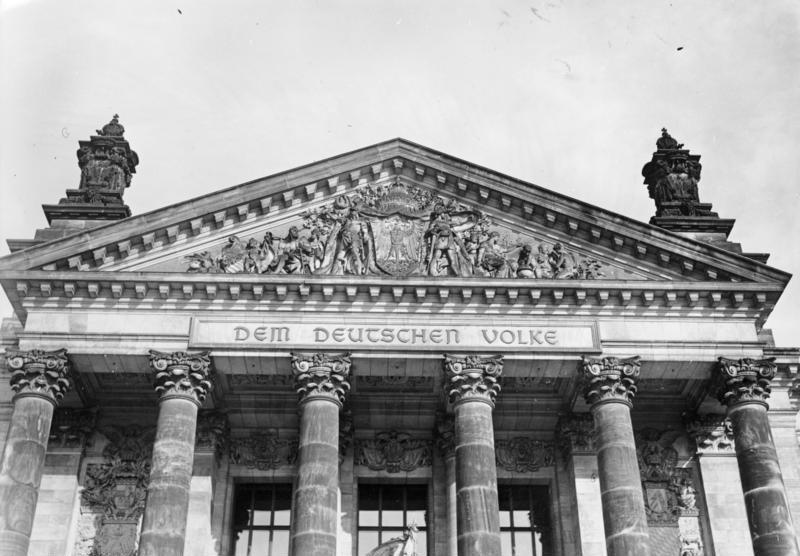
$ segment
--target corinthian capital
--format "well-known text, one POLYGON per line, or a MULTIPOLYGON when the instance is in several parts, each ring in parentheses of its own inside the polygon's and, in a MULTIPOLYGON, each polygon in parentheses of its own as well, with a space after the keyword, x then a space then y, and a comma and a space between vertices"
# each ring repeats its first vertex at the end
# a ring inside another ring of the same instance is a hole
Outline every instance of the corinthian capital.
POLYGON ((599 359, 583 357, 581 368, 584 383, 583 392, 587 404, 591 405, 597 402, 611 400, 622 401, 630 404, 637 390, 635 382, 640 372, 640 358, 636 356, 629 358, 604 357, 599 359))
POLYGON ((16 396, 37 396, 45 398, 55 404, 59 401, 70 388, 69 373, 69 366, 66 349, 52 351, 33 350, 29 351, 10 351, 6 353, 7 364, 11 373, 10 385, 16 396))
POLYGON ((773 358, 755 360, 746 358, 737 360, 720 357, 715 375, 713 387, 721 404, 729 406, 743 402, 756 402, 765 403, 771 392, 771 380, 775 377, 777 368, 773 358))
POLYGON ((329 399, 340 405, 344 402, 345 395, 351 389, 348 381, 351 363, 349 353, 340 355, 331 355, 323 353, 318 353, 309 355, 292 353, 292 370, 296 389, 302 402, 312 398, 320 398, 329 399))
POLYGON ((695 441, 697 454, 730 453, 735 449, 734 439, 731 421, 725 415, 711 414, 701 416, 692 414, 684 416, 684 420, 687 432, 691 438, 695 441))
POLYGON ((212 386, 210 379, 210 358, 208 352, 191 353, 185 352, 177 352, 167 353, 149 350, 150 364, 154 371, 155 377, 155 389, 160 395, 162 400, 178 397, 188 399, 200 405, 205 399, 212 386))
POLYGON ((456 403, 473 399, 486 402, 493 406, 497 395, 501 389, 499 381, 503 368, 503 356, 496 356, 483 358, 478 356, 469 355, 463 358, 444 355, 444 365, 446 377, 445 384, 445 389, 451 403, 456 403))

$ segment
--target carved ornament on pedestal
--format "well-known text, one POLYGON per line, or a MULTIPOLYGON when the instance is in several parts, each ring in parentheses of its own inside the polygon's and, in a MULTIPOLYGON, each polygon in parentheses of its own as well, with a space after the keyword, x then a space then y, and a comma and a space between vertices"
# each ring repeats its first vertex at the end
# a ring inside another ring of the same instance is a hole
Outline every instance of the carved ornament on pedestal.
POLYGON ((323 353, 318 353, 311 355, 293 353, 291 362, 296 390, 300 396, 301 402, 314 398, 322 398, 329 399, 341 405, 344 401, 345 395, 350 390, 349 378, 351 362, 349 353, 340 355, 331 355, 323 353))
POLYGON ((457 403, 474 399, 488 403, 493 407, 496 397, 501 389, 499 381, 503 368, 503 356, 482 357, 471 355, 462 358, 449 355, 444 356, 445 381, 444 388, 450 402, 457 403))
POLYGON ((82 496, 83 505, 90 511, 104 514, 105 519, 118 520, 131 520, 135 523, 143 512, 150 472, 152 448, 155 433, 154 429, 133 425, 122 427, 113 427, 102 432, 110 440, 103 450, 104 464, 88 464, 82 496))
POLYGON ((250 469, 267 470, 273 470, 286 465, 293 465, 297 462, 298 448, 298 441, 294 439, 281 439, 275 431, 268 431, 264 433, 254 433, 245 438, 235 437, 230 439, 229 455, 231 463, 242 465, 250 469))
POLYGON ((696 450, 698 454, 726 453, 734 453, 735 445, 731 420, 720 414, 709 414, 701 416, 695 415, 686 416, 685 421, 686 429, 689 435, 696 443, 696 450))
POLYGON ((775 377, 777 369, 774 358, 760 359, 730 359, 719 357, 713 387, 719 400, 724 405, 729 406, 743 402, 758 402, 766 404, 771 392, 771 380, 775 377))
POLYGON ((613 357, 607 357, 598 359, 583 357, 582 365, 583 387, 583 394, 587 404, 591 405, 600 401, 615 400, 621 401, 631 404, 637 390, 635 382, 639 375, 641 362, 639 356, 621 359, 613 357))
POLYGON ((12 390, 16 396, 37 396, 45 398, 55 404, 62 399, 71 386, 68 378, 69 374, 69 365, 66 349, 52 351, 33 350, 29 351, 10 351, 6 353, 7 365, 11 373, 10 384, 12 390))
POLYGON ((696 216, 717 217, 717 213, 711 212, 711 204, 699 202, 698 185, 701 172, 700 155, 693 155, 668 134, 667 129, 662 129, 662 135, 657 141, 657 151, 653 153, 652 160, 643 167, 642 174, 650 196, 656 203, 656 217, 685 216, 696 216))
POLYGON ((378 433, 373 440, 357 439, 355 445, 355 465, 364 465, 373 470, 379 471, 384 470, 390 473, 409 472, 421 467, 431 466, 432 456, 432 441, 425 439, 416 439, 407 433, 389 431, 378 433))
POLYGON ((448 458, 454 456, 455 452, 455 420, 453 415, 440 411, 436 415, 436 440, 438 448, 444 458, 448 458))
POLYGON ((155 389, 160 395, 161 401, 172 398, 184 398, 193 401, 199 405, 203 403, 212 386, 210 379, 210 358, 208 352, 193 353, 183 352, 177 352, 167 353, 150 350, 150 364, 154 371, 155 377, 155 389))
POLYGON ((495 453, 497 465, 508 471, 523 473, 537 471, 542 467, 548 467, 553 465, 555 461, 555 452, 553 443, 524 437, 516 437, 509 439, 500 439, 495 441, 495 453))
POLYGON ((595 453, 594 438, 595 440, 594 422, 590 413, 574 413, 560 416, 556 427, 557 433, 558 445, 565 462, 572 454, 591 454, 595 453))
POLYGON ((660 431, 650 428, 639 431, 635 436, 638 462, 643 488, 646 514, 650 525, 667 526, 678 526, 679 518, 686 516, 697 516, 696 496, 691 469, 676 467, 678 460, 678 452, 671 446, 681 434, 675 431, 660 431))
POLYGON ((106 463, 91 463, 87 465, 81 499, 81 514, 78 521, 78 537, 75 547, 75 556, 133 555, 137 549, 139 520, 144 510, 152 456, 152 446, 155 434, 155 428, 133 426, 109 428, 102 433, 110 440, 102 452, 106 463))
POLYGON ((354 437, 354 425, 352 412, 349 407, 345 407, 340 414, 339 423, 339 462, 340 466, 344 462, 348 449, 352 445, 354 437))
POLYGON ((55 411, 50 430, 48 445, 48 450, 67 449, 83 449, 95 429, 97 411, 91 409, 87 410, 81 409, 60 408, 55 411))
POLYGON ((223 412, 215 410, 205 410, 199 412, 197 421, 195 447, 195 452, 212 452, 218 457, 222 454, 227 444, 229 433, 229 427, 227 415, 223 412))
POLYGON ((354 193, 340 196, 326 206, 304 213, 302 227, 293 226, 279 239, 269 232, 262 238, 241 239, 232 235, 217 254, 204 251, 187 257, 188 272, 221 273, 410 276, 432 276, 561 279, 595 279, 603 276, 602 264, 594 258, 576 256, 558 243, 537 242, 532 238, 504 233, 484 214, 454 200, 440 197, 430 190, 403 183, 397 178, 393 184, 370 185, 354 193))

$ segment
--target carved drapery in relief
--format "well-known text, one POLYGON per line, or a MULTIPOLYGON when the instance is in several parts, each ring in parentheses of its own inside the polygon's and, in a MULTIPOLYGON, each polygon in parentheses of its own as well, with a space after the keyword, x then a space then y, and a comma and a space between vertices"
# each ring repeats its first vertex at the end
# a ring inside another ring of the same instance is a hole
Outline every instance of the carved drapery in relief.
POLYGON ((581 257, 567 250, 559 243, 549 243, 502 232, 486 215, 452 199, 445 199, 426 189, 396 181, 392 184, 368 186, 355 193, 340 196, 324 207, 304 213, 302 226, 291 226, 281 238, 268 231, 263 238, 242 239, 232 235, 217 254, 205 251, 187 256, 188 272, 222 273, 349 275, 434 276, 559 279, 594 279, 603 276, 603 264, 590 257, 581 257))
POLYGON ((374 439, 357 439, 355 443, 355 465, 364 465, 375 471, 384 470, 390 473, 409 472, 421 467, 431 466, 432 456, 432 441, 427 439, 417 439, 408 433, 393 431, 387 431, 376 434, 374 439))

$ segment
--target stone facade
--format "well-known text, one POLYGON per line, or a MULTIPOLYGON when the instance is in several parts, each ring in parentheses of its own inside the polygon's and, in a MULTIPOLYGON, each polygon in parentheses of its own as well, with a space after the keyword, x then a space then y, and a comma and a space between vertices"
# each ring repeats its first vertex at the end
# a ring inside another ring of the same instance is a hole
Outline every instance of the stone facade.
POLYGON ((796 386, 800 349, 774 347, 762 325, 790 277, 726 240, 732 225, 699 200, 700 160, 664 131, 643 174, 657 209, 651 227, 401 140, 390 141, 140 217, 131 215, 121 199, 139 162, 116 116, 79 150, 80 186, 58 204, 44 207, 57 232, 42 231, 21 250, 0 260, 0 282, 12 301, 18 321, 3 325, 0 396, 0 556, 234 555, 273 546, 273 554, 359 556, 366 555, 500 556, 514 553, 541 556, 764 556, 798 554, 795 521, 800 510, 796 386))

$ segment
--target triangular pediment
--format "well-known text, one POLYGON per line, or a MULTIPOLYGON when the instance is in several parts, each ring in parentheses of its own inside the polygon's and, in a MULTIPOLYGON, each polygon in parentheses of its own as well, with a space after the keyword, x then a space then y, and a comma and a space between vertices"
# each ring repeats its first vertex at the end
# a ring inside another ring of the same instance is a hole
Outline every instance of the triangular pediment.
POLYGON ((60 272, 305 274, 395 278, 418 277, 484 279, 768 282, 785 283, 789 276, 760 263, 575 200, 406 141, 397 139, 268 177, 21 251, 0 259, 0 270, 60 272))

